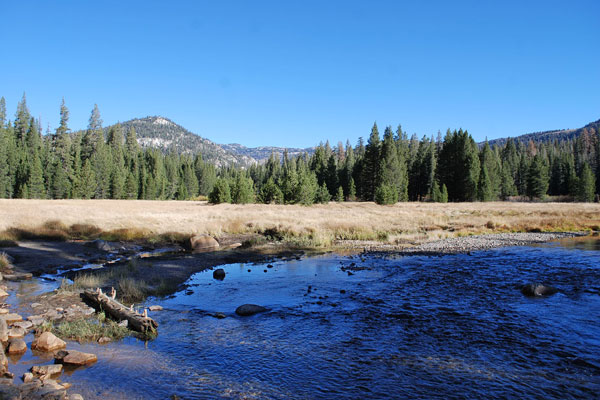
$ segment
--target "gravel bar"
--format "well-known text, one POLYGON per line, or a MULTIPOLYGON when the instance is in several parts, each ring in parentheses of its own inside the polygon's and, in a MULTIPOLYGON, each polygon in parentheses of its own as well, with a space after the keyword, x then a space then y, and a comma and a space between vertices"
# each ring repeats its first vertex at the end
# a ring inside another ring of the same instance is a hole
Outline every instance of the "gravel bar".
POLYGON ((578 232, 546 232, 540 233, 528 232, 526 233, 506 233, 479 235, 451 238, 425 243, 412 248, 404 249, 401 253, 408 254, 448 254, 467 253, 472 251, 485 250, 494 248, 514 246, 520 246, 547 242, 559 239, 586 236, 588 233, 578 232))

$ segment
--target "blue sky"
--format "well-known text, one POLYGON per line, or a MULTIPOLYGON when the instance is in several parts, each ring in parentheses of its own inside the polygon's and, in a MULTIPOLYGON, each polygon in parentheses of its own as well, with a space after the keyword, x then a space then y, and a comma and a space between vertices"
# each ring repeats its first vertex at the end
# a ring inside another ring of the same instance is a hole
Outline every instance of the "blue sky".
POLYGON ((164 116, 217 143, 240 143, 248 146, 271 145, 306 147, 328 139, 333 143, 367 137, 375 120, 380 127, 401 124, 406 131, 422 136, 462 127, 479 140, 559 128, 576 128, 600 117, 600 1, 473 1, 175 1, 171 2, 135 1, 2 1, 2 60, 0 64, 0 95, 6 98, 9 116, 13 116, 19 99, 25 91, 31 112, 55 129, 62 96, 71 112, 70 128, 85 128, 94 103, 98 103, 105 125, 151 114, 164 116))

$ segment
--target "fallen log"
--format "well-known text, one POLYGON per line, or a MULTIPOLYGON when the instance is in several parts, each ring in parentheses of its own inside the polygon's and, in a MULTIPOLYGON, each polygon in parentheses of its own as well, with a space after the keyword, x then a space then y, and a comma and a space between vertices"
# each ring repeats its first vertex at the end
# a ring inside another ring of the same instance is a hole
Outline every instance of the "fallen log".
POLYGON ((110 317, 120 322, 127 319, 129 328, 142 333, 157 333, 158 323, 151 318, 140 314, 134 311, 108 296, 100 292, 87 289, 82 294, 83 298, 93 305, 95 308, 103 310, 110 317))

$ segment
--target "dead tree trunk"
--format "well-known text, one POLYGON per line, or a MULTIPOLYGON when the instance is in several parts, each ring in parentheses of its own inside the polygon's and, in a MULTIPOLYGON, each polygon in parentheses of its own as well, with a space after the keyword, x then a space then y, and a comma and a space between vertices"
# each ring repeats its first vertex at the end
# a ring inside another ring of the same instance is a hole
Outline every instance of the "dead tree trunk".
POLYGON ((131 310, 112 298, 102 293, 87 289, 82 294, 83 298, 94 305, 95 307, 104 311, 107 315, 116 320, 119 321, 127 320, 129 328, 142 333, 157 333, 158 323, 152 319, 139 314, 136 312, 131 310))

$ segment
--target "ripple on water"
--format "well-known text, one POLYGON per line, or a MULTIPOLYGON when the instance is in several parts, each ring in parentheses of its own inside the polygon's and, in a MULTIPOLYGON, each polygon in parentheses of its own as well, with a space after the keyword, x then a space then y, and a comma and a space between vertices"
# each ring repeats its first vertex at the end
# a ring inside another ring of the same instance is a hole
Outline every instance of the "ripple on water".
POLYGON ((88 398, 154 398, 165 398, 175 394, 183 398, 281 399, 478 398, 591 398, 600 391, 600 295, 600 247, 575 238, 576 244, 564 243, 541 246, 509 248, 440 257, 409 257, 397 260, 366 257, 364 261, 331 255, 277 263, 264 274, 265 266, 237 264, 223 266, 228 276, 222 281, 213 280, 211 270, 190 277, 187 290, 166 299, 149 301, 166 309, 152 315, 160 324, 160 336, 148 344, 132 339, 108 346, 84 345, 85 350, 98 353, 99 363, 64 378, 88 398), (520 293, 521 284, 541 282, 555 286, 560 293, 544 299, 528 298, 520 293), (234 308, 247 302, 267 306, 270 311, 247 318, 236 317, 234 308), (339 267, 355 262, 359 268, 350 276, 339 267), (212 317, 215 312, 227 314, 225 320, 212 317))

